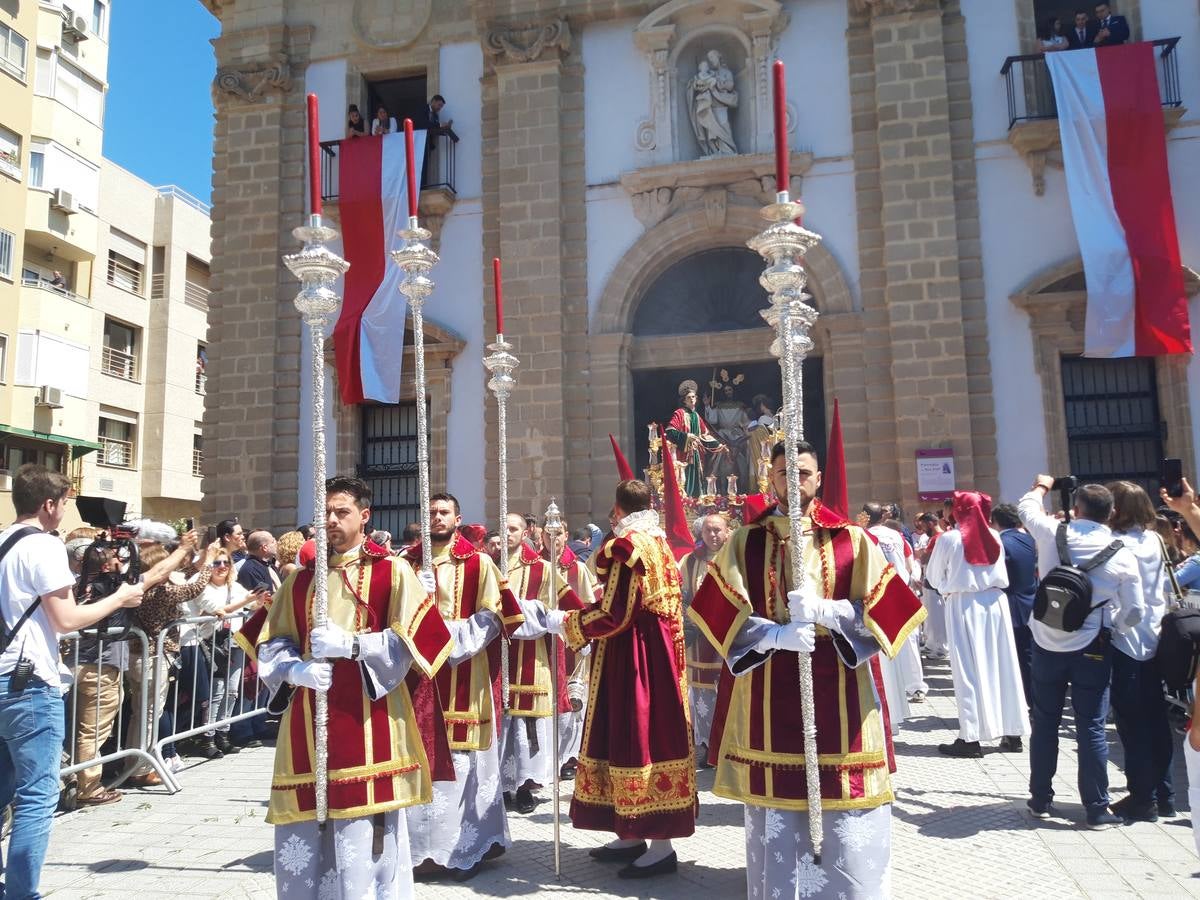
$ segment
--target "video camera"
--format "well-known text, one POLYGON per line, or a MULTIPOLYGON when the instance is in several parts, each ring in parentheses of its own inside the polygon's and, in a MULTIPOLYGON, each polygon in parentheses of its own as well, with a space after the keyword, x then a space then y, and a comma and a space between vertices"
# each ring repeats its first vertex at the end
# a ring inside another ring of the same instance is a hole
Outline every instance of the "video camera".
POLYGON ((136 531, 123 525, 126 503, 108 498, 79 496, 76 501, 81 517, 93 527, 101 529, 101 533, 94 539, 85 552, 79 581, 76 586, 76 597, 79 602, 92 602, 113 595, 123 583, 136 584, 141 580, 141 565, 136 542, 136 531))
POLYGON ((1059 493, 1060 504, 1064 514, 1065 521, 1070 522, 1071 518, 1072 498, 1074 493, 1078 486, 1078 480, 1076 476, 1069 475, 1055 477, 1050 491, 1059 493))

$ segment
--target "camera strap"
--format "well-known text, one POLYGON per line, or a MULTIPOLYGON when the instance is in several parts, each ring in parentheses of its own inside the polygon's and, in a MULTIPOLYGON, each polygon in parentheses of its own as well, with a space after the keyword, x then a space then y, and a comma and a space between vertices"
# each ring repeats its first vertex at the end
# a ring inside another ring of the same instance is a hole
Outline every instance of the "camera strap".
MULTIPOLYGON (((6 628, 0 619, 0 653, 5 651, 27 621, 40 606, 42 598, 39 594, 34 599, 33 603, 24 611, 11 630, 6 628)), ((41 529, 31 526, 26 526, 13 533, 0 547, 0 563, 20 540, 32 534, 43 533, 41 529)))

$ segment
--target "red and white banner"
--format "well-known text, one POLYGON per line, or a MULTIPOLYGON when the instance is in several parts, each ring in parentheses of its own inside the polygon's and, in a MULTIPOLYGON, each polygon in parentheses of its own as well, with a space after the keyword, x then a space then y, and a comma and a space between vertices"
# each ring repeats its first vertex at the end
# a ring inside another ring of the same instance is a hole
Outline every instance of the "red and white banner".
MULTIPOLYGON (((344 279, 344 299, 334 333, 336 364, 342 403, 355 404, 370 400, 386 403, 399 403, 401 370, 407 309, 406 298, 397 290, 403 273, 391 260, 390 251, 400 248, 399 230, 407 225, 405 143, 402 133, 343 140, 339 147, 339 199, 344 255, 350 265, 344 279)), ((415 155, 419 169, 423 158, 426 131, 415 132, 415 155)))
POLYGON ((1092 357, 1130 357, 1192 352, 1189 319, 1167 162, 1165 134, 1153 46, 1147 42, 1107 48, 1077 50, 1045 54, 1056 97, 1068 196, 1082 256, 1087 288, 1085 355, 1092 357))

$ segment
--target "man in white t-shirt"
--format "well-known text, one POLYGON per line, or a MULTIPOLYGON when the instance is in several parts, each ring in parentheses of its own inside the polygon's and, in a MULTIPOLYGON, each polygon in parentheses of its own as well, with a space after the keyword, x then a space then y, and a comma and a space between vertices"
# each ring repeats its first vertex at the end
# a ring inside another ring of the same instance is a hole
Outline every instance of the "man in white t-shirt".
POLYGON ((64 737, 63 695, 69 674, 58 658, 58 635, 93 625, 123 607, 135 607, 141 602, 142 586, 124 585, 110 597, 85 606, 77 606, 72 591, 74 580, 62 540, 46 532, 57 528, 63 517, 71 486, 67 477, 37 465, 23 465, 13 478, 12 500, 18 519, 0 534, 0 551, 7 550, 0 562, 0 612, 8 645, 0 655, 0 809, 15 801, 11 836, 4 861, 4 893, 12 898, 38 896, 37 889, 59 791, 58 768, 64 737))

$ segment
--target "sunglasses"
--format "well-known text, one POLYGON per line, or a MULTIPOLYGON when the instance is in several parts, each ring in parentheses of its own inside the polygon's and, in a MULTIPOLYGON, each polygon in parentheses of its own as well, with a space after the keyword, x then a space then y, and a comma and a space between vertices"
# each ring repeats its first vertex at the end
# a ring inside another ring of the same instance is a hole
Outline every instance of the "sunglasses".
POLYGON ((220 568, 227 568, 231 564, 227 561, 218 561, 213 563, 211 567, 215 569, 220 568))

